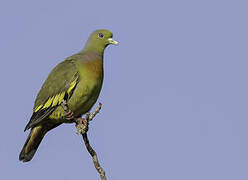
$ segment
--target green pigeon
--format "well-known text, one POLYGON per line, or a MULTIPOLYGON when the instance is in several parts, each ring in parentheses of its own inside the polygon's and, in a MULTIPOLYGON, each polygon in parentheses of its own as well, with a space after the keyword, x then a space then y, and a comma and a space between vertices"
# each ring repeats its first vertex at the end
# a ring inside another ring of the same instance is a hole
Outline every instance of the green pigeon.
POLYGON ((40 90, 36 98, 33 110, 33 113, 24 131, 25 131, 31 128, 29 135, 20 153, 19 158, 20 161, 27 162, 31 160, 37 150, 40 143, 47 132, 63 123, 73 122, 69 121, 72 117, 79 118, 84 114, 90 111, 90 110, 97 100, 102 87, 103 79, 103 55, 106 47, 111 44, 117 45, 119 43, 112 39, 113 35, 109 30, 101 29, 93 32, 90 36, 82 51, 67 58, 56 66, 50 73, 40 90), (70 110, 69 115, 65 113, 61 105, 62 101, 66 101, 70 110))

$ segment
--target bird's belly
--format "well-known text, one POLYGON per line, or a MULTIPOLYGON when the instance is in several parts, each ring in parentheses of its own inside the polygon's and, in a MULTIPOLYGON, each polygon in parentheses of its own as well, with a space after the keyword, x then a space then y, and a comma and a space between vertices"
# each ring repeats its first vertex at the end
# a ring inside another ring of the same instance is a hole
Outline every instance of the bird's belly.
MULTIPOLYGON (((85 84, 85 83, 82 85, 79 83, 75 89, 73 94, 67 103, 69 108, 73 112, 75 117, 79 117, 88 112, 89 112, 92 107, 95 103, 100 93, 101 87, 101 82, 100 84, 98 83, 94 84, 94 83, 85 84)), ((62 107, 60 105, 49 117, 52 121, 54 123, 68 123, 68 121, 64 118, 64 111, 62 107)))
POLYGON ((72 96, 68 102, 68 105, 69 107, 73 112, 76 117, 82 116, 84 114, 90 111, 90 110, 95 103, 100 93, 101 88, 102 84, 101 81, 97 81, 91 80, 91 81, 80 83, 77 86, 72 96))

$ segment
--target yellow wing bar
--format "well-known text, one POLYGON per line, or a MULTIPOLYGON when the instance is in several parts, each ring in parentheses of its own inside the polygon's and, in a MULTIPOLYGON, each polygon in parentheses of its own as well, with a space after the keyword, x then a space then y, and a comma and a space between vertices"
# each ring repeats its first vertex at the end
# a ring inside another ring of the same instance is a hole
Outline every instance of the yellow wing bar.
POLYGON ((78 80, 77 77, 70 85, 70 86, 67 91, 67 94, 70 94, 72 90, 72 88, 73 90, 76 85, 78 80))
MULTIPOLYGON (((42 109, 45 109, 50 107, 51 106, 53 107, 58 105, 59 103, 60 105, 65 96, 65 92, 62 92, 58 94, 49 98, 44 104, 44 105, 42 104, 37 107, 34 108, 34 112, 36 112, 42 109)), ((70 94, 73 88, 75 87, 77 83, 77 79, 75 79, 70 85, 70 86, 67 91, 67 94, 70 94)))

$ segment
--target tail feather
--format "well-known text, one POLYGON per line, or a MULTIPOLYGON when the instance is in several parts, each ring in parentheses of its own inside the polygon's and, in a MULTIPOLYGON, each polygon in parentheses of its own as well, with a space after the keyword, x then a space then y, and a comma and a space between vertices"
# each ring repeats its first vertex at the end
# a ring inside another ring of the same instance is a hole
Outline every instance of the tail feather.
POLYGON ((30 133, 20 153, 19 158, 20 161, 26 162, 30 161, 33 157, 38 148, 38 147, 41 142, 47 131, 45 128, 40 125, 41 126, 37 126, 31 129, 30 133))

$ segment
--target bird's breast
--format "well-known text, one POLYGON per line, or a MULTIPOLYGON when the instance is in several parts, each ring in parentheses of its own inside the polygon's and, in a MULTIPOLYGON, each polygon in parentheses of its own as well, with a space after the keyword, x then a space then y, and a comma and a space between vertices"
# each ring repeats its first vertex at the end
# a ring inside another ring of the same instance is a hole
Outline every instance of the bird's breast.
POLYGON ((84 114, 90 110, 95 103, 96 102, 101 90, 103 79, 103 72, 102 61, 94 61, 92 62, 87 62, 79 72, 80 74, 80 80, 69 102, 69 106, 76 116, 80 116, 84 114))

